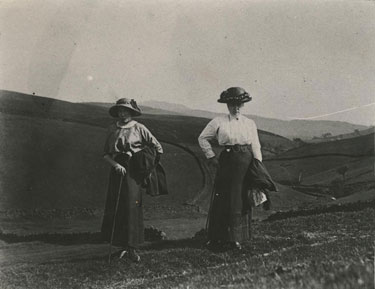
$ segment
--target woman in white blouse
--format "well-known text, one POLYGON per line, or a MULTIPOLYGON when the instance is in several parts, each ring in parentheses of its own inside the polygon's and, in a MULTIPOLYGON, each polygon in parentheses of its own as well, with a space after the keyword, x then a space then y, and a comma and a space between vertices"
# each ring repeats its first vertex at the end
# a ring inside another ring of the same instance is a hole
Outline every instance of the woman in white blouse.
POLYGON ((237 87, 232 87, 221 93, 218 102, 227 104, 229 115, 219 116, 210 121, 204 129, 198 138, 199 144, 208 160, 209 164, 218 168, 215 181, 213 200, 211 204, 208 227, 208 234, 209 246, 214 248, 218 245, 230 244, 231 247, 241 249, 241 243, 247 241, 250 237, 249 232, 251 209, 247 204, 244 191, 246 188, 246 174, 250 164, 254 158, 262 161, 261 149, 256 126, 253 120, 247 118, 241 115, 241 110, 246 102, 251 101, 251 97, 244 89, 237 87), (218 158, 211 147, 210 141, 215 139, 218 141, 219 145, 225 147, 218 158))

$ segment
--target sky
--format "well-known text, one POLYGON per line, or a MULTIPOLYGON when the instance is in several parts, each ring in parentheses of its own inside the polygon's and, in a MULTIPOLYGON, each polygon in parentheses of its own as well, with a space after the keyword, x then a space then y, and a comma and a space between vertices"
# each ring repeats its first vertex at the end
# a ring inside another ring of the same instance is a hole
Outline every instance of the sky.
POLYGON ((243 108, 245 113, 281 119, 322 119, 346 121, 366 125, 375 125, 375 1, 307 1, 182 0, 116 0, 17 0, 2 0, 0 4, 0 89, 12 90, 74 102, 92 101, 113 102, 122 97, 134 98, 139 102, 154 100, 183 104, 193 108, 222 112, 226 111, 225 105, 217 103, 220 93, 231 86, 240 86, 247 90, 254 99, 243 108))

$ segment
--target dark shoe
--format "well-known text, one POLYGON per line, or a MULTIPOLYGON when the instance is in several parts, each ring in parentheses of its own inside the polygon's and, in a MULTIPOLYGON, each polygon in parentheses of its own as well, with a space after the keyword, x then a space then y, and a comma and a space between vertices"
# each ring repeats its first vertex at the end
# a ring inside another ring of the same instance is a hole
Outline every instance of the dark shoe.
POLYGON ((130 249, 122 251, 119 258, 122 259, 127 258, 134 262, 140 262, 141 258, 140 257, 136 252, 134 249, 130 249))
POLYGON ((218 252, 223 250, 222 242, 215 240, 213 241, 212 240, 208 241, 205 245, 205 247, 209 250, 214 252, 218 252))
POLYGON ((214 241, 210 240, 206 242, 204 246, 205 247, 208 249, 212 249, 218 247, 218 243, 219 245, 218 241, 214 241))
POLYGON ((136 252, 134 249, 133 249, 129 251, 129 257, 132 261, 136 262, 140 262, 141 258, 140 257, 136 252))
POLYGON ((240 243, 238 242, 235 242, 231 243, 232 250, 233 249, 238 250, 242 250, 242 247, 240 243))

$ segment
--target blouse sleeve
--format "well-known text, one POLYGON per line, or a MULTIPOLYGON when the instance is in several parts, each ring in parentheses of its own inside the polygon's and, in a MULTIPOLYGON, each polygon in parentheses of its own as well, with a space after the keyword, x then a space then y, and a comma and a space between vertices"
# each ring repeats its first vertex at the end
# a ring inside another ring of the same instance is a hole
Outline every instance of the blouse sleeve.
POLYGON ((254 157, 254 158, 260 160, 258 161, 262 161, 262 158, 261 147, 258 134, 257 127, 254 121, 253 123, 252 134, 253 138, 252 143, 252 149, 254 157))
POLYGON ((161 145, 154 135, 143 125, 140 126, 140 130, 143 140, 148 144, 149 144, 155 148, 157 152, 161 154, 163 153, 163 149, 161 145))
POLYGON ((218 123, 216 119, 212 119, 203 130, 198 138, 198 142, 202 150, 206 157, 207 158, 211 158, 215 156, 215 154, 209 141, 210 141, 216 138, 216 134, 218 129, 218 123))

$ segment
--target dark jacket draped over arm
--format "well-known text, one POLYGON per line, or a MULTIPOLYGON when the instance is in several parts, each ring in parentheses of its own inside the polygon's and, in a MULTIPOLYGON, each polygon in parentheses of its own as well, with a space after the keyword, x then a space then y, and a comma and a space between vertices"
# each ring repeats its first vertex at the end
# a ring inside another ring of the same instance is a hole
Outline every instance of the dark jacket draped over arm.
POLYGON ((272 179, 270 175, 262 162, 255 158, 254 158, 249 167, 248 170, 247 175, 248 173, 247 180, 248 178, 249 187, 252 188, 265 189, 271 191, 278 191, 278 189, 275 183, 272 179))
POLYGON ((155 148, 147 146, 142 150, 134 154, 131 159, 130 164, 130 172, 132 176, 136 181, 145 185, 146 189, 146 193, 152 196, 164 195, 168 194, 166 176, 165 172, 163 168, 159 162, 160 157, 155 148))

